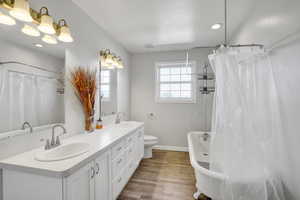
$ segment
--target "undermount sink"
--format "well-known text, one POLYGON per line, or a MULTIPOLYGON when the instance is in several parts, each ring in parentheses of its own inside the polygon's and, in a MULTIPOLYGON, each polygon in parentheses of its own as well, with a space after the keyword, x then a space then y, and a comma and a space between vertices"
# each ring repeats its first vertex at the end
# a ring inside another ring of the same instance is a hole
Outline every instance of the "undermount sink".
POLYGON ((46 150, 39 152, 35 155, 35 159, 39 161, 43 161, 46 162, 63 160, 75 157, 80 155, 88 151, 89 151, 89 149, 90 145, 86 143, 69 143, 71 144, 62 145, 50 150, 46 150))

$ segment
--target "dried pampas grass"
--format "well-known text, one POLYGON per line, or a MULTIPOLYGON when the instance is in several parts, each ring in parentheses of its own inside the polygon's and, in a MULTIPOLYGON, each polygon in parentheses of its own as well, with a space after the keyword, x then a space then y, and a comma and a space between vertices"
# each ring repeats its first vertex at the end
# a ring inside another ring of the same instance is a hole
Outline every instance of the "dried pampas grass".
POLYGON ((74 88, 75 93, 81 103, 82 104, 85 116, 85 130, 88 131, 92 131, 93 129, 92 124, 94 115, 95 99, 97 88, 96 83, 97 85, 96 74, 96 69, 78 67, 71 71, 71 83, 74 88))

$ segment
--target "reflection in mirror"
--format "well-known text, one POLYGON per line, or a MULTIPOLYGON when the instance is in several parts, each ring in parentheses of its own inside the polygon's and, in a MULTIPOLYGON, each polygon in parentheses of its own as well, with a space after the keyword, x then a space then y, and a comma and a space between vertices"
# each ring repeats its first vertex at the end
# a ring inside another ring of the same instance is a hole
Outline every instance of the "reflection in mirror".
POLYGON ((117 111, 117 70, 115 69, 102 69, 101 72, 101 94, 102 98, 101 105, 101 110, 102 116, 105 116, 115 114, 117 111))
POLYGON ((30 132, 31 127, 35 130, 40 128, 42 129, 52 124, 64 123, 64 49, 60 46, 51 46, 40 41, 37 45, 36 38, 29 37, 14 28, 10 28, 0 25, 0 90, 0 139, 8 136, 10 137, 30 132))

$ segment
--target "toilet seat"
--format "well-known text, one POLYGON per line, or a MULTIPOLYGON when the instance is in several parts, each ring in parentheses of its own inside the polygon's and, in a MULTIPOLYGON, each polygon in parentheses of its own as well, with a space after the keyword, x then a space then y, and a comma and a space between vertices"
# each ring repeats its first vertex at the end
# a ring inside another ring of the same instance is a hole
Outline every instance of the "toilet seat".
POLYGON ((149 135, 144 135, 144 140, 145 142, 152 141, 156 141, 159 139, 157 137, 149 135))

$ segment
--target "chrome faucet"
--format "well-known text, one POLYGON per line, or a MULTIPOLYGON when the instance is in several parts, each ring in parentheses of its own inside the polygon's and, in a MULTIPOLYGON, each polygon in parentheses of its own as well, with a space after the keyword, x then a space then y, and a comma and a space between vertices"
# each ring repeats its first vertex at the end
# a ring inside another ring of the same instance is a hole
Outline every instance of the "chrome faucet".
POLYGON ((33 131, 33 129, 30 123, 26 121, 27 122, 24 122, 21 129, 23 130, 27 129, 26 128, 27 125, 30 129, 30 133, 34 132, 33 131))
POLYGON ((210 135, 207 133, 203 133, 202 136, 203 140, 206 141, 209 139, 210 135))
POLYGON ((59 137, 58 135, 55 140, 55 136, 55 129, 59 127, 63 129, 63 134, 66 134, 67 132, 64 126, 60 125, 61 124, 57 124, 53 126, 52 127, 52 132, 51 143, 48 138, 46 141, 45 150, 48 150, 58 146, 61 144, 60 141, 59 137))
POLYGON ((123 113, 119 112, 116 114, 115 124, 120 124, 121 120, 121 114, 123 113))

